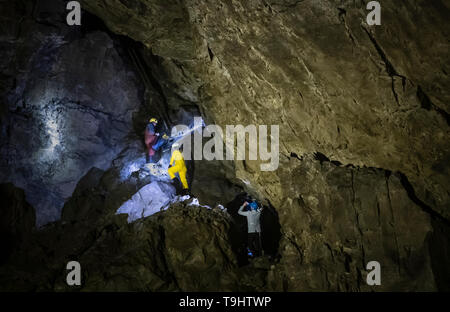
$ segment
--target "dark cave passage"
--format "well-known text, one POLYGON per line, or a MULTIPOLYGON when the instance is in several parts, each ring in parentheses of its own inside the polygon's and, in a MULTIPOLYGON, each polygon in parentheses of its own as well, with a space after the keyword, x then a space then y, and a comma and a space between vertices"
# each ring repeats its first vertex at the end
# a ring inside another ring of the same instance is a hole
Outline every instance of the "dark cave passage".
MULTIPOLYGON (((233 218, 235 225, 233 229, 231 237, 233 246, 238 258, 240 264, 243 265, 248 263, 247 250, 248 241, 247 240, 247 221, 246 217, 239 215, 238 211, 240 207, 250 196, 246 193, 240 193, 231 201, 226 204, 227 211, 233 218)), ((261 215, 261 238, 264 255, 268 256, 272 259, 278 257, 278 249, 281 236, 281 227, 279 223, 278 215, 274 208, 269 206, 263 206, 264 209, 261 215)))

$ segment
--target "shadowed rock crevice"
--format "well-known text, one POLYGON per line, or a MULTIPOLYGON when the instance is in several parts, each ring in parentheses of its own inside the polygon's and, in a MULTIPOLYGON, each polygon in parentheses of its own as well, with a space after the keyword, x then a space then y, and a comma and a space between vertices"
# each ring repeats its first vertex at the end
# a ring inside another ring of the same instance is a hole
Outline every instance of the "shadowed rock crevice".
MULTIPOLYGON (((146 104, 147 111, 145 113, 150 116, 151 115, 160 116, 161 120, 163 121, 166 128, 170 128, 173 123, 169 114, 168 113, 168 104, 162 88, 159 82, 152 74, 152 68, 159 66, 157 56, 151 55, 145 59, 142 55, 142 50, 145 49, 140 43, 136 42, 127 37, 126 42, 128 52, 133 62, 134 67, 137 69, 146 88, 145 94, 147 103, 146 104), (158 101, 151 100, 155 95, 151 93, 152 89, 156 91, 158 96, 162 100, 158 101)), ((142 121, 136 125, 136 128, 142 129, 145 125, 142 121)), ((141 116, 145 112, 140 112, 141 116)))
MULTIPOLYGON (((435 218, 441 222, 450 226, 450 221, 443 216, 438 212, 434 210, 428 205, 424 202, 418 198, 411 183, 409 181, 405 174, 398 172, 393 173, 398 176, 400 180, 402 185, 407 193, 412 202, 416 204, 418 208, 429 214, 433 218, 435 218)), ((322 164, 323 162, 327 162, 331 163, 336 166, 343 166, 340 162, 335 160, 331 160, 326 156, 319 152, 315 152, 314 155, 314 159, 318 160, 322 164)), ((390 176, 393 174, 390 170, 388 170, 381 168, 368 167, 364 167, 365 169, 374 170, 380 170, 385 172, 386 177, 386 181, 388 181, 390 176)), ((361 167, 356 166, 352 164, 346 164, 346 167, 358 168, 361 169, 361 167)))
POLYGON ((426 93, 424 93, 422 89, 419 85, 417 88, 417 96, 420 102, 422 108, 423 108, 429 111, 432 110, 436 111, 439 114, 445 119, 448 125, 450 125, 450 114, 448 113, 444 110, 436 106, 429 98, 426 93))
POLYGON ((361 27, 363 28, 375 48, 381 59, 385 65, 386 69, 386 73, 391 77, 391 87, 395 100, 398 105, 400 105, 399 101, 399 97, 395 89, 395 77, 399 77, 402 81, 403 91, 405 91, 405 87, 407 79, 406 77, 398 73, 386 55, 382 48, 376 40, 372 33, 366 27, 362 25, 361 27))
MULTIPOLYGON (((239 215, 238 211, 240 207, 248 198, 248 194, 242 193, 236 196, 232 201, 226 203, 227 213, 229 213, 233 219, 234 223, 234 231, 232 236, 232 243, 240 265, 244 265, 248 264, 247 253, 247 222, 246 217, 239 215)), ((262 247, 265 255, 269 256, 274 259, 280 256, 278 248, 279 248, 279 242, 281 238, 281 228, 277 211, 269 203, 265 205, 261 205, 264 209, 260 219, 262 232, 261 237, 262 247)), ((261 203, 259 199, 256 200, 261 203)))
POLYGON ((26 201, 24 191, 9 184, 0 184, 0 195, 3 207, 0 211, 0 242, 2 246, 2 251, 0 254, 0 265, 6 263, 13 252, 15 250, 19 249, 24 242, 29 239, 35 226, 35 216, 32 206, 26 201))
POLYGON ((413 187, 406 176, 405 175, 401 173, 397 173, 400 177, 401 182, 407 193, 410 199, 419 207, 424 211, 430 215, 433 219, 436 219, 450 227, 450 221, 437 212, 435 211, 429 206, 417 197, 416 195, 413 187))
POLYGON ((126 215, 114 213, 124 195, 131 192, 130 185, 110 185, 108 180, 116 174, 112 171, 104 172, 93 170, 80 182, 72 198, 65 206, 62 220, 48 225, 27 239, 22 249, 16 249, 10 261, 0 268, 1 290, 70 290, 65 281, 63 272, 67 261, 74 260, 83 263, 83 285, 71 290, 108 290, 171 291, 182 290, 187 291, 224 290, 260 290, 257 285, 264 285, 263 270, 246 265, 241 268, 232 247, 233 234, 236 237, 234 221, 229 214, 219 209, 210 209, 197 206, 189 201, 173 204, 165 211, 130 223, 126 223, 126 215), (33 255, 32 259, 24 255, 33 255), (20 275, 20 281, 15 279, 20 275))

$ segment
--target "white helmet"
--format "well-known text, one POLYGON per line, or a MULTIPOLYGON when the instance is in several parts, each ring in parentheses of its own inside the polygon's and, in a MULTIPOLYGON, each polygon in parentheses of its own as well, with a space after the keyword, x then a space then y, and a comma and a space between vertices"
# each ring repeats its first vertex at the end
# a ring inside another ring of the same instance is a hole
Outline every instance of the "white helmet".
POLYGON ((172 144, 172 148, 175 149, 179 149, 181 145, 179 144, 181 143, 176 142, 172 144))

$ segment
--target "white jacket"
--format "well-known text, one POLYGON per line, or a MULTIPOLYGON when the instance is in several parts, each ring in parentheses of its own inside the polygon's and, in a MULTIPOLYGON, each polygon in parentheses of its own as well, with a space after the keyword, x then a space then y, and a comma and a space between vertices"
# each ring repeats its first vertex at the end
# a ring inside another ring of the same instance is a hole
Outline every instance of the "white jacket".
POLYGON ((261 209, 247 211, 243 211, 244 207, 244 205, 243 205, 238 209, 238 214, 242 215, 247 217, 248 229, 248 233, 253 233, 257 232, 259 233, 261 232, 260 221, 261 209))

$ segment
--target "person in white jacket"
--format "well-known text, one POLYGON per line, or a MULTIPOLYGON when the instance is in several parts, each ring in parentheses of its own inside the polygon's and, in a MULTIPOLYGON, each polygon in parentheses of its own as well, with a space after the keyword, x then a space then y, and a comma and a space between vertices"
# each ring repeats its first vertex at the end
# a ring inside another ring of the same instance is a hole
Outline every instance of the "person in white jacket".
POLYGON ((261 248, 262 250, 261 241, 261 230, 260 219, 261 213, 263 209, 258 207, 258 204, 253 200, 250 204, 246 200, 240 207, 237 214, 247 217, 248 231, 248 247, 253 255, 257 257, 261 255, 261 248), (250 208, 246 211, 243 211, 245 207, 250 208))

